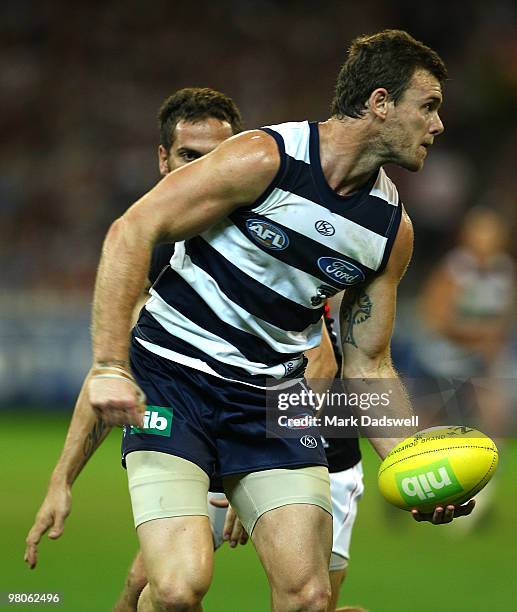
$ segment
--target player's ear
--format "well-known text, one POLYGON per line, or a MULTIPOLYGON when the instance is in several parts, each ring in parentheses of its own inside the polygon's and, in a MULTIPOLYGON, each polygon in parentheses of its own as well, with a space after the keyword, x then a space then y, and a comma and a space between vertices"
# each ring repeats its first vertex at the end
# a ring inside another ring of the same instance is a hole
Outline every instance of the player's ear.
POLYGON ((165 177, 170 171, 169 163, 168 159, 169 157, 168 152, 163 145, 159 145, 158 150, 158 159, 160 175, 165 177))
POLYGON ((371 93, 367 103, 367 106, 374 115, 381 119, 385 119, 387 114, 390 101, 388 91, 384 88, 377 88, 371 93))

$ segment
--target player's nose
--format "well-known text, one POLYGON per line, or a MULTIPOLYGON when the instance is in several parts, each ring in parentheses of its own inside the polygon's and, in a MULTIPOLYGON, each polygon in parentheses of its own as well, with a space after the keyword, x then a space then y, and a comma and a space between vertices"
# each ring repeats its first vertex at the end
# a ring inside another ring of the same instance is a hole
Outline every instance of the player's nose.
POLYGON ((435 115, 431 124, 430 129, 430 133, 434 135, 432 136, 437 136, 443 133, 445 128, 443 123, 438 113, 435 113, 435 115))

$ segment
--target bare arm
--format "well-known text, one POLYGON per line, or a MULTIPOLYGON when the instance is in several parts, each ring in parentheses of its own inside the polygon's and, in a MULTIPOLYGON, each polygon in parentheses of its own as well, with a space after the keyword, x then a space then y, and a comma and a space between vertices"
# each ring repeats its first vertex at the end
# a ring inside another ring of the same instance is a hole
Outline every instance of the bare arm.
POLYGON ((61 455, 52 473, 45 498, 37 513, 34 523, 27 536, 26 543, 25 560, 31 569, 35 568, 37 562, 38 544, 43 534, 49 530, 49 538, 56 539, 63 533, 65 521, 71 510, 71 487, 80 472, 89 459, 111 430, 103 421, 96 416, 89 403, 87 396, 87 389, 88 377, 86 377, 77 401, 61 455))
MULTIPOLYGON (((343 358, 342 377, 352 384, 354 379, 359 379, 361 385, 368 384, 368 379, 391 379, 389 385, 392 390, 390 406, 370 407, 368 414, 374 418, 382 416, 405 418, 412 416, 412 410, 405 390, 393 366, 390 351, 390 345, 396 310, 397 287, 400 280, 404 274, 412 254, 413 232, 409 217, 404 212, 395 243, 386 270, 367 284, 347 291, 341 305, 340 318, 343 358)), ((403 438, 370 438, 370 442, 383 459, 391 448, 403 438)), ((407 435, 413 432, 408 430, 407 435)))
MULTIPOLYGON (((343 345, 343 378, 360 379, 367 384, 370 378, 378 379, 385 378, 391 379, 389 385, 392 392, 389 406, 383 406, 381 412, 376 406, 371 405, 368 412, 373 418, 385 415, 389 417, 407 418, 413 415, 409 399, 402 383, 393 367, 390 354, 390 342, 392 334, 396 308, 397 287, 408 265, 412 252, 413 232, 409 218, 404 214, 386 271, 366 286, 346 294, 343 300, 341 310, 341 333, 343 345)), ((462 506, 460 505, 437 506, 432 513, 420 513, 416 509, 412 511, 413 518, 418 521, 428 521, 434 524, 449 523, 453 518, 470 514, 474 506, 473 500, 462 506)), ((381 458, 385 457, 392 447, 416 431, 408 427, 402 437, 380 438, 370 437, 370 441, 381 458)))
MULTIPOLYGON (((111 431, 111 426, 106 425, 102 418, 97 417, 89 402, 87 390, 89 379, 89 373, 85 378, 75 405, 62 452, 51 475, 46 495, 37 513, 33 524, 26 538, 25 560, 32 570, 36 565, 38 557, 38 546, 42 536, 48 531, 50 539, 57 539, 63 533, 65 520, 70 515, 72 499, 71 488, 77 477, 91 457, 111 431)), ((147 297, 148 282, 133 313, 133 319, 136 320, 139 311, 147 297)))
MULTIPOLYGON (((274 139, 263 132, 251 131, 234 137, 223 143, 210 154, 173 172, 168 175, 112 225, 105 240, 97 277, 94 301, 92 338, 95 366, 109 366, 128 367, 129 330, 131 314, 145 280, 153 245, 159 240, 175 242, 197 235, 228 215, 238 207, 256 200, 273 180, 279 167, 279 153, 274 139)), ((108 423, 141 425, 143 406, 139 405, 136 388, 125 380, 93 377, 89 389, 92 406, 108 423)))
POLYGON ((111 427, 106 425, 103 420, 97 417, 88 401, 87 390, 89 374, 85 379, 76 403, 65 441, 63 450, 51 476, 51 481, 65 484, 71 486, 92 455, 111 431, 111 427))

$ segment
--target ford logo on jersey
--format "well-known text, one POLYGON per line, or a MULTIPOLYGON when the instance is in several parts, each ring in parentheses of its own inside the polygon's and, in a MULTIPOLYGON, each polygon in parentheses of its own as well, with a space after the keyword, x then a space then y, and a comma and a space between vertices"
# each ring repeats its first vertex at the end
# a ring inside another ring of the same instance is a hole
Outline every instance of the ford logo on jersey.
POLYGON ((330 257, 320 257, 317 262, 318 266, 323 273, 340 285, 353 285, 361 282, 365 280, 365 276, 361 269, 352 263, 342 260, 330 257))
POLYGON ((253 239, 260 245, 268 249, 277 250, 284 250, 289 244, 289 239, 286 233, 278 227, 269 222, 258 219, 250 219, 246 221, 246 226, 253 239))

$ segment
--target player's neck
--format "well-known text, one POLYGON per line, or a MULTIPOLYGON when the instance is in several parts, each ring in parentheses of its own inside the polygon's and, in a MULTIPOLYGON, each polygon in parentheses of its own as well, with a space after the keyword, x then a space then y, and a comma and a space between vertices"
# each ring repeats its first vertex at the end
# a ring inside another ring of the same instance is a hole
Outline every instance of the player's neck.
POLYGON ((350 119, 340 120, 333 118, 319 124, 320 156, 323 173, 330 187, 340 195, 347 195, 356 191, 365 185, 375 172, 376 174, 383 163, 372 145, 372 135, 366 122, 360 120, 350 119))

